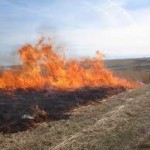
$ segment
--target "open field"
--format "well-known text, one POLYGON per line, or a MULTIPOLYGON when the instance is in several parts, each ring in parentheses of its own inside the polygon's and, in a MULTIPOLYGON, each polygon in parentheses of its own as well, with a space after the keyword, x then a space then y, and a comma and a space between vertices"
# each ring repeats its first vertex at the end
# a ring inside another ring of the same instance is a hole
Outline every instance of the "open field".
POLYGON ((0 149, 3 150, 74 150, 119 150, 150 149, 150 85, 147 83, 150 83, 150 58, 142 58, 144 59, 110 60, 105 62, 106 66, 113 71, 118 76, 143 83, 141 88, 133 90, 126 90, 121 87, 112 88, 108 87, 98 88, 93 89, 89 88, 82 89, 70 92, 46 91, 47 90, 40 91, 36 91, 32 89, 26 90, 19 89, 11 93, 8 91, 0 91, 0 149))
POLYGON ((146 71, 150 71, 150 59, 149 57, 147 58, 140 58, 122 59, 106 60, 105 63, 108 68, 112 68, 114 70, 130 70, 141 71, 139 70, 146 71))
POLYGON ((28 149, 36 150, 40 149, 49 150, 81 150, 85 149, 94 150, 104 149, 119 150, 142 149, 146 148, 149 149, 150 147, 150 98, 150 86, 146 86, 136 90, 130 91, 119 94, 108 99, 105 99, 101 102, 93 103, 93 105, 81 106, 69 112, 70 118, 47 123, 42 123, 38 128, 26 131, 13 134, 0 134, 0 149, 5 150, 30 150, 28 149))
POLYGON ((105 65, 114 72, 115 75, 121 77, 128 79, 128 80, 137 81, 141 83, 147 84, 148 83, 149 85, 150 81, 150 58, 136 58, 134 59, 125 59, 121 60, 123 59, 109 60, 105 61, 105 65))

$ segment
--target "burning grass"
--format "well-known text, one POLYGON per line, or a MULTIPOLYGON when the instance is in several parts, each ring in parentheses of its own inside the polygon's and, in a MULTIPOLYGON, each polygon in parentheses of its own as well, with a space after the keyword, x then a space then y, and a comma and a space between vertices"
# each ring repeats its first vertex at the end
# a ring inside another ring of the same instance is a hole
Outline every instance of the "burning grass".
POLYGON ((68 112, 79 105, 88 104, 92 102, 92 101, 96 102, 101 100, 107 97, 124 91, 129 88, 134 88, 139 87, 137 83, 132 82, 114 76, 112 72, 105 68, 103 62, 103 55, 98 52, 97 53, 95 58, 78 60, 68 60, 60 55, 57 50, 58 49, 54 50, 50 42, 45 42, 45 39, 41 39, 38 43, 34 45, 28 44, 24 45, 18 52, 22 61, 22 65, 21 68, 11 68, 3 71, 0 76, 0 132, 7 133, 12 133, 26 130, 30 128, 36 127, 40 122, 47 121, 52 121, 62 119, 66 119, 70 116, 68 112))
POLYGON ((96 87, 109 86, 113 87, 117 86, 121 86, 125 88, 134 88, 138 85, 132 82, 126 81, 128 80, 118 78, 113 75, 112 72, 105 68, 103 62, 103 55, 97 51, 96 58, 86 59, 82 59, 82 65, 80 65, 81 60, 68 60, 59 54, 57 49, 54 50, 50 42, 45 42, 45 39, 41 39, 38 43, 34 45, 28 44, 24 45, 18 52, 20 56, 22 62, 22 66, 19 70, 17 69, 9 69, 3 72, 0 78, 0 89, 7 90, 13 90, 19 88, 26 89, 30 88, 39 89, 51 88, 59 90, 65 90, 69 91, 86 87, 96 87), (83 67, 87 65, 89 67, 83 67))

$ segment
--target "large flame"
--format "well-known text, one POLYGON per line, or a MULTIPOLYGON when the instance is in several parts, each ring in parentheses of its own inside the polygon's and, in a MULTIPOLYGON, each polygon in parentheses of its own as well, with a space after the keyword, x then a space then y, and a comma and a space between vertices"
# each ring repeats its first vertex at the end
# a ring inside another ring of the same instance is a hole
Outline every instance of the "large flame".
POLYGON ((22 61, 22 67, 14 69, 5 70, 0 77, 0 89, 9 90, 13 90, 19 88, 27 89, 28 88, 42 89, 47 87, 57 89, 68 90, 72 90, 85 87, 91 87, 112 86, 122 86, 126 88, 134 88, 138 85, 136 83, 130 82, 124 79, 121 79, 113 76, 112 72, 105 68, 103 62, 103 55, 97 52, 96 57, 91 59, 73 60, 68 60, 55 51, 50 43, 45 43, 45 39, 41 39, 38 43, 34 45, 28 44, 24 45, 18 52, 22 61))

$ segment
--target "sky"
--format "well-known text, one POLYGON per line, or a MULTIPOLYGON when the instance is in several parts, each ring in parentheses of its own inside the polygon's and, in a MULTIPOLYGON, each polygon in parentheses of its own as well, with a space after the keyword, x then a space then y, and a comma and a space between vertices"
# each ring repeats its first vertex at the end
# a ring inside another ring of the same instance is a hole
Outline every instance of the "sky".
POLYGON ((123 58, 150 57, 150 0, 0 0, 0 65, 16 64, 18 61, 15 51, 28 41, 32 43, 38 40, 42 36, 47 36, 51 38, 54 43, 62 45, 66 50, 65 52, 67 57, 90 57, 94 56, 96 51, 98 50, 105 54, 106 59, 123 58))

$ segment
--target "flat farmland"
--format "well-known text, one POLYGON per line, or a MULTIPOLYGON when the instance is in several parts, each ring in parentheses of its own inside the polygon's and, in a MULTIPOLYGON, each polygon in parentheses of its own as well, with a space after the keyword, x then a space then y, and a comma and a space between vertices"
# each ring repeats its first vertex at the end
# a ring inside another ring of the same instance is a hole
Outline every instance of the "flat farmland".
POLYGON ((120 59, 110 60, 106 60, 105 63, 106 67, 113 71, 115 75, 120 77, 125 78, 129 80, 135 81, 146 84, 149 83, 150 83, 150 58, 136 58, 132 59, 120 59))

